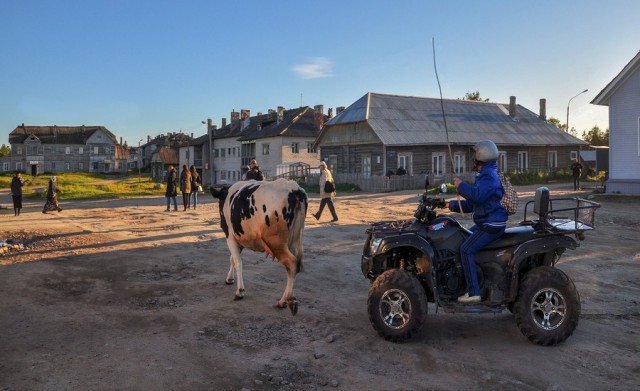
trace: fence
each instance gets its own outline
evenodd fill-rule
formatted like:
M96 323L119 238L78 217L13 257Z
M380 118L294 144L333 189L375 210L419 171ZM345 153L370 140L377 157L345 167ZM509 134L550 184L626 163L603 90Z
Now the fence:
M366 176L359 174L340 173L338 174L333 174L334 181L338 184L344 183L348 183L356 185L363 191L370 192L387 192L391 191L424 189L428 178L428 188L436 187L442 183L452 183L453 177L458 176L467 180L472 180L472 174L466 174L458 175L446 174L436 177L432 174L426 174L397 176L395 175L389 177L385 176ZM312 174L305 178L307 183L318 183L319 175Z

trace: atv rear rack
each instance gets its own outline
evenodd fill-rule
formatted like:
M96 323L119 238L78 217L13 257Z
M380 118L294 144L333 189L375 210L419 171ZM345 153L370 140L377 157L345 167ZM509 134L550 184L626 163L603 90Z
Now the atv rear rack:
M546 223L545 225L553 231L572 232L578 234L595 228L595 212L601 205L596 202L577 197L569 197L565 198L557 198L549 199L548 211L539 215L540 222ZM524 212L525 222L530 222L527 219L527 207L535 201L530 201L526 203Z

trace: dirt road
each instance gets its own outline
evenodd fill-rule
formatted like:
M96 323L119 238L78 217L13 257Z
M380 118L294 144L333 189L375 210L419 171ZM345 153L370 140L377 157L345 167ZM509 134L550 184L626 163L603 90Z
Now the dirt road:
M340 224L330 224L328 212L319 223L310 215L318 208L318 195L312 195L304 233L305 271L297 277L295 291L300 304L298 316L272 307L285 289L285 269L260 254L243 252L246 299L233 302L235 287L223 284L229 265L229 254L219 226L217 203L204 194L196 211L165 213L163 197L105 201L61 201L64 212L41 214L41 203L27 202L21 218L14 218L12 210L0 209L0 239L23 238L32 248L0 257L0 390L130 389L211 390L447 390L451 389L532 390L640 389L640 204L605 202L596 215L598 226L575 251L566 252L559 267L573 279L581 296L582 316L575 334L558 347L538 347L521 335L510 312L492 315L437 314L432 303L423 332L406 344L393 344L380 339L371 327L365 310L369 283L361 274L359 261L368 223L411 216L417 199L415 191L384 194L354 194L338 196L336 203ZM533 188L518 188L522 202L531 199ZM567 194L568 185L558 185L552 195ZM461 222L470 226L470 215Z

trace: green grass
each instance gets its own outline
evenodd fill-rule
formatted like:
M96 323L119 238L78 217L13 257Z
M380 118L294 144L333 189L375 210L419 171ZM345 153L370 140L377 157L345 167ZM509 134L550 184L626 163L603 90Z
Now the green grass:
M164 195L164 189L156 189L155 184L148 178L143 178L139 181L137 176L119 177L112 175L81 173L56 174L58 187L62 192L59 196L62 199L99 199L122 198L141 196ZM49 180L52 175L46 174L34 178L29 175L24 176L29 183L23 188L24 197L30 199L45 199ZM1 174L0 179L0 188L9 188L13 174ZM119 182L104 184L109 180L117 180Z

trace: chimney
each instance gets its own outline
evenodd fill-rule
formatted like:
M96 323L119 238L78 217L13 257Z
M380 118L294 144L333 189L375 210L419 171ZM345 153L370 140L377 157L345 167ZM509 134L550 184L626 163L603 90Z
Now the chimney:
M231 112L231 123L235 123L233 122L239 121L240 117L240 113L239 112L235 112L235 110Z
M120 138L120 145L122 145L123 144L122 135Z
M277 124L278 124L283 120L284 112L284 107L282 106L278 106L277 109Z
M318 129L322 129L322 128L324 124L323 105L315 105L314 108L314 123Z
M539 118L543 120L546 120L546 99L542 98L541 100L540 98L540 105Z
M328 117L329 119L333 118L333 108L329 108L328 111Z
M225 127L227 124L227 118L222 118L221 123L221 127Z
M345 107L343 106L338 106L340 107L336 107L336 115L338 115L345 110Z
M517 117L516 116L516 97L514 96L510 96L509 112L509 116L510 116L513 118Z
M276 111L272 109L268 109L268 115L270 119L276 112Z
M241 131L249 127L250 123L250 111L251 110L243 109L241 111Z
M261 116L264 114L262 112L258 112L257 115L257 116Z
M149 134L147 137L147 143L150 143L151 141L151 137Z

